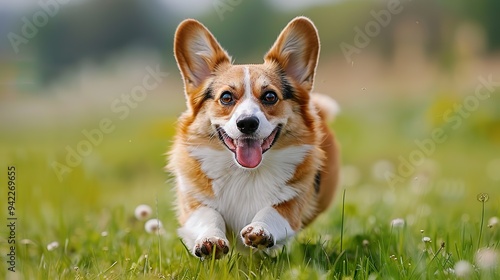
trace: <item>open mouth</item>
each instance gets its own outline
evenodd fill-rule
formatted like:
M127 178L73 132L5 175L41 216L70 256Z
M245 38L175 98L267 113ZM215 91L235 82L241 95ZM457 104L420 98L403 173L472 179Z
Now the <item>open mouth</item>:
M263 154L271 148L279 136L281 126L277 126L271 133L269 136L264 139L253 138L249 137L241 137L237 139L234 139L228 136L226 132L221 127L217 127L218 134L220 139L225 145L229 150L233 152L238 163L242 166L248 168L254 168L258 166L262 160Z

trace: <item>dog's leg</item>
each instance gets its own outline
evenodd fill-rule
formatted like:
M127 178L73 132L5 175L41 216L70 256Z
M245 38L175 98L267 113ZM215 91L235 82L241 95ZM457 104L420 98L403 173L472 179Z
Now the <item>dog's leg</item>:
M210 257L215 253L215 258L219 259L220 258L229 252L229 243L225 236L226 228L223 218L219 212L211 208L203 206L194 211L189 217L183 226L178 231L179 235L181 236L187 247L191 249L192 254L203 259Z
M296 226L292 227L290 223L295 224L295 222L287 220L282 214L281 204L277 206L264 208L257 213L250 224L243 228L240 233L243 243L247 246L257 248L263 250L271 249L271 251L278 249L285 244L286 240L295 235L296 230L298 230L300 223Z

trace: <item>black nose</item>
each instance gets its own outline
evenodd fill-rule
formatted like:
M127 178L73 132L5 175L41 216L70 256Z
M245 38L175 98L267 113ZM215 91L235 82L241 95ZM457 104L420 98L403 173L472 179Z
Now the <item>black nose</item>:
M251 117L243 117L237 120L237 126L240 131L245 134L251 134L255 132L258 129L259 125L259 120L258 118L254 116L249 116Z

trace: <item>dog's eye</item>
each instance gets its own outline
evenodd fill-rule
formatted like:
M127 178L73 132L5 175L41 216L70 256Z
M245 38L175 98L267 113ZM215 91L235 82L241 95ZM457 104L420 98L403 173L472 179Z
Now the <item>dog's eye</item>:
M220 98L220 100L221 104L226 105L232 105L234 103L234 99L233 96L230 92L226 91L224 92L223 92Z
M267 105L271 105L275 104L278 100L278 97L276 93L272 91L268 91L264 93L261 98L262 102Z

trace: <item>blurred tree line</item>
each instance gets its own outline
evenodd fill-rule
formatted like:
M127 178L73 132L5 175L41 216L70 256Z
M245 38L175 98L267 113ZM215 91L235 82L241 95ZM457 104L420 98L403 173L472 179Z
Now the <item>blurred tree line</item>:
M76 64L83 59L91 59L98 63L114 52L132 46L137 46L156 49L165 57L162 62L167 68L175 65L172 52L173 35L176 27L181 20L190 16L168 9L163 0L142 1L138 0L88 0L75 5L67 5L40 30L40 34L35 37L32 49L36 58L40 79L44 84L49 83L67 67ZM196 17L208 27L239 64L258 61L271 45L281 30L292 17L299 15L311 17L319 29L322 45L322 55L342 54L340 47L342 42L352 43L356 26L362 28L370 21L374 20L371 12L386 9L387 1L340 1L328 5L314 6L299 11L281 10L264 0L213 0L212 5L206 12ZM392 16L390 24L382 28L379 35L374 37L370 47L390 58L394 37L394 30L400 22L409 19L415 19L421 23L426 32L428 39L425 47L429 54L438 56L446 52L450 46L446 42L453 27L464 21L473 21L483 28L487 36L488 51L497 51L500 47L500 20L498 16L500 9L500 1L496 0L471 1L467 0L421 0L415 1L401 0L402 12ZM26 16L33 15L33 11L29 11Z
M488 48L491 52L500 48L500 6L500 1L496 0L482 0L478 1L460 0L445 0L445 4L448 9L453 12L453 15L462 19L471 20L479 24L484 28L488 41Z

